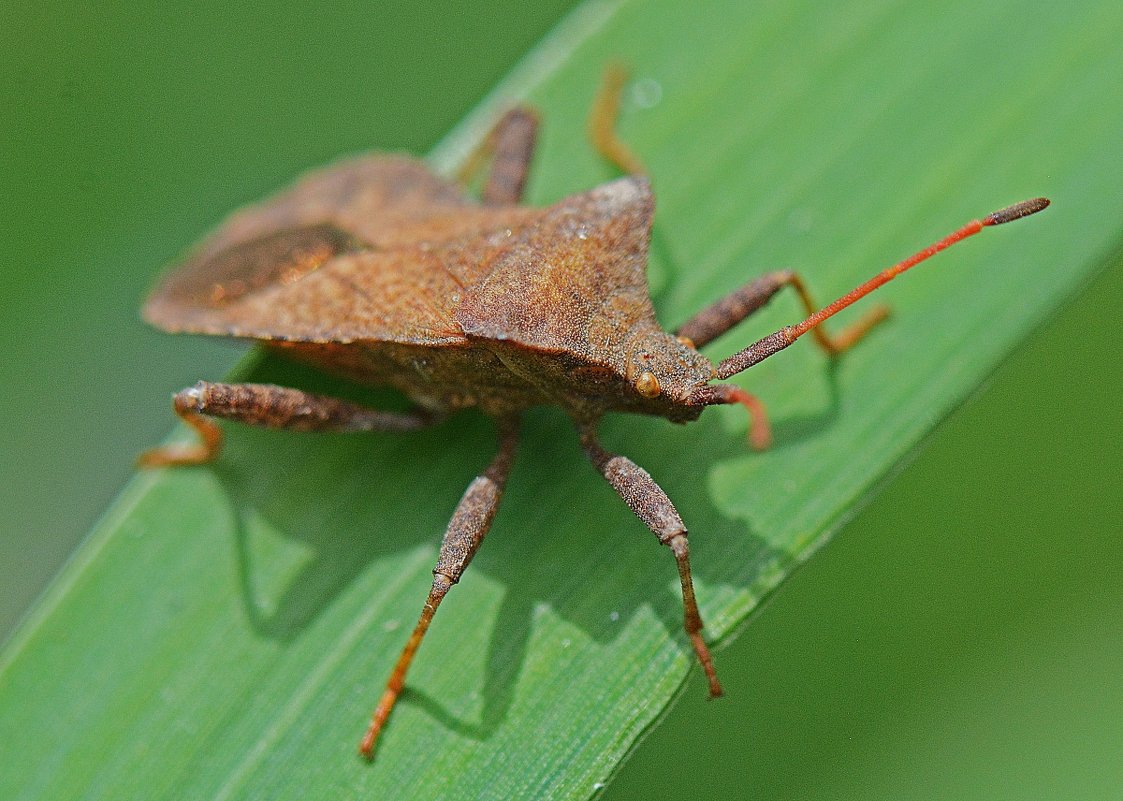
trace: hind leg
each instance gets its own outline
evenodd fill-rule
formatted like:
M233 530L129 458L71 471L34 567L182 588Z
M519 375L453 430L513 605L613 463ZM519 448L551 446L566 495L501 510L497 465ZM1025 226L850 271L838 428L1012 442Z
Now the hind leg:
M142 467L194 465L214 461L221 449L224 434L212 418L221 418L264 427L302 431L333 432L362 431L411 431L426 427L437 419L424 411L397 413L374 410L331 397L268 384L225 384L200 381L194 386L175 394L173 401L174 412L199 433L201 441L195 444L162 446L142 453L137 462Z
M605 71L601 87L590 110L587 125L588 133L593 146L602 157L619 168L623 172L630 175L643 175L646 171L641 161L618 135L616 131L620 102L624 87L627 81L627 72L621 65L610 65Z
M479 174L485 162L490 158L490 164L481 193L481 200L486 205L513 205L521 201L537 141L538 117L532 109L524 106L515 106L504 114L481 143L468 157L457 173L457 180L464 185L470 184L473 178Z

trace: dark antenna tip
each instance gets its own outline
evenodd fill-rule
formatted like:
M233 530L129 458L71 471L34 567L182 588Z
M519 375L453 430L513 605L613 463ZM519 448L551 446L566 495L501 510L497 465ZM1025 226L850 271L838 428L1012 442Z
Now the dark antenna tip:
M988 215L982 221L984 225L997 225L1010 222L1036 213L1048 207L1051 202L1046 198L1040 197L1017 203L994 212Z

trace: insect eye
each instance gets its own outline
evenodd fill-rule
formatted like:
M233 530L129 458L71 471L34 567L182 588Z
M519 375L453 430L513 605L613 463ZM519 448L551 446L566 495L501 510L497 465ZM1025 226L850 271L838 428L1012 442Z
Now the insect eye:
M639 394L647 398L653 398L659 395L661 389L659 383L654 374L648 371L644 371L634 382L634 387Z

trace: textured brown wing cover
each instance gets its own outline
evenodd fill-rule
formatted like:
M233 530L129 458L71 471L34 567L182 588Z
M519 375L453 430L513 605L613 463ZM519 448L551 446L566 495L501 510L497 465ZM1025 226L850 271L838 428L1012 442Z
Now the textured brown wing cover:
M646 252L653 202L645 180L624 178L545 209L479 206L451 183L431 173L423 163L404 157L375 155L346 161L310 175L271 200L235 213L160 284L144 308L145 319L166 330L271 340L342 343L383 341L423 345L465 345L471 339L495 339L548 351L587 342L607 307L612 329L635 324L610 313L615 307L654 321L646 286Z

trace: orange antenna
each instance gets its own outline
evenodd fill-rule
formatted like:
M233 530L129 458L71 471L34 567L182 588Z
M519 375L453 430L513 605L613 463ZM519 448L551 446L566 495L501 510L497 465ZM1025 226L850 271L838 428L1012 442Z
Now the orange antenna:
M785 327L724 360L717 366L717 378L724 379L743 371L786 347L840 311L907 270L952 245L978 233L986 227L1007 223L1041 211L1050 204L1047 198L1034 198L998 210L981 219L972 221L935 243L893 266L882 271L850 292L812 314L799 324Z

